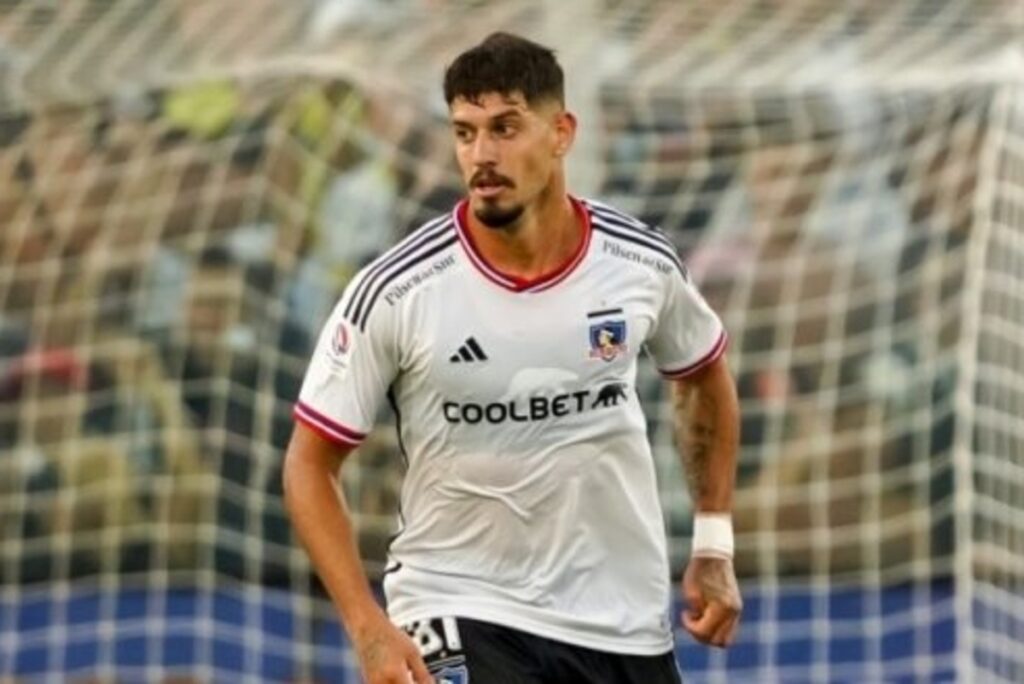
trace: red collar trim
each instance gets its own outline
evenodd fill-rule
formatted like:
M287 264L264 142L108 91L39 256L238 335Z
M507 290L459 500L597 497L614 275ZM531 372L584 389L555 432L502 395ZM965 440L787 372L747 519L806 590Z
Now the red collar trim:
M588 251L592 232L589 214L584 205L571 196L570 201L583 227L583 237L575 253L565 262L553 271L531 279L504 273L489 264L479 251L468 229L467 215L469 206L468 200L461 200L454 209L453 214L459 238L471 262L487 279L505 288L515 292L539 292L550 288L566 279L584 259Z

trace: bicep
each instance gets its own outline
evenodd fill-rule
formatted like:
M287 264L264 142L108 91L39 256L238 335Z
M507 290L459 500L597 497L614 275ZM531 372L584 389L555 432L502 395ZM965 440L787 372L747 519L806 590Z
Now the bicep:
M317 431L303 422L296 421L290 441L285 454L285 470L297 466L311 466L324 472L337 473L345 459L355 450L354 446L344 444L326 438Z
M670 381L676 394L689 393L695 390L717 394L735 392L735 384L731 373L729 369L726 355L724 352L706 365L695 372L683 378Z
M706 423L720 425L724 419L728 423L738 422L738 401L736 387L725 355L723 354L697 372L680 379L671 380L674 412L677 423L680 427L690 427L694 424Z

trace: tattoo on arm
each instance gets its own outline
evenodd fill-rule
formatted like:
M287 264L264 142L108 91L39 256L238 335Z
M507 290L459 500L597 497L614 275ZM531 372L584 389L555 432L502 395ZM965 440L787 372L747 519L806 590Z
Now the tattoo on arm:
M678 386L674 395L675 411L677 419L677 434L680 444L685 472L691 496L696 503L708 492L710 459L714 451L718 430L717 424L719 412L716 397L696 386Z

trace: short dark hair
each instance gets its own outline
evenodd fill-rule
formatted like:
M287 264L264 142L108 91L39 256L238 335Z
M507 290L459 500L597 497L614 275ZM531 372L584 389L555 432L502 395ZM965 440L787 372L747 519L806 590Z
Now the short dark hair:
M560 104L564 104L564 75L553 50L519 36L504 32L490 34L482 43L460 54L447 68L444 77L444 95L449 106L458 96L474 102L483 94L493 92L508 96L517 92L521 93L529 105L548 99L556 100Z

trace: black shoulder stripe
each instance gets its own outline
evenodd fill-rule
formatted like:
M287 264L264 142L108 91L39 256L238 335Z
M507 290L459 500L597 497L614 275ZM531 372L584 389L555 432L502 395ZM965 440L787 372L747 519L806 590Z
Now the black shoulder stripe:
M401 258L427 241L451 227L452 220L450 215L444 215L425 224L391 249L386 252L367 268L366 272L361 281L356 287L345 308L344 315L347 319L352 320L355 314L355 310L360 306L373 282L388 265Z
M428 239L418 241L416 249L405 251L403 256L391 259L386 266L375 274L372 281L368 282L363 289L359 300L353 309L351 321L357 324L363 319L375 294L396 275L406 270L411 265L419 262L424 251L430 250L434 246L443 241L449 242L458 239L453 231L445 231L433 235Z
M450 216L446 215L426 224L379 258L376 262L369 266L365 275L356 287L348 301L344 310L344 317L350 321L354 321L363 305L368 294L374 283L389 267L426 243L452 229L454 224Z
M610 214L595 210L595 214L609 223L634 232L645 238L661 243L662 245L675 252L676 248L675 246L664 232L656 228L652 227L620 214Z
M588 199L587 203L593 211L607 217L616 218L629 224L637 228L649 230L650 226L639 219L614 208L609 205Z
M366 323L375 304L380 295L391 282L417 265L454 244L458 241L458 237L453 234L445 238L437 240L424 245L424 249L409 255L401 261L394 264L386 273L382 272L380 276L375 282L375 288L367 303L365 310L361 312L357 309L354 322L359 327L361 331L365 331Z
M595 217L592 223L594 229L613 237L650 250L665 258L677 267L684 279L688 280L688 274L681 261L674 251L660 244L655 244L641 238L635 233L607 223L602 219Z

